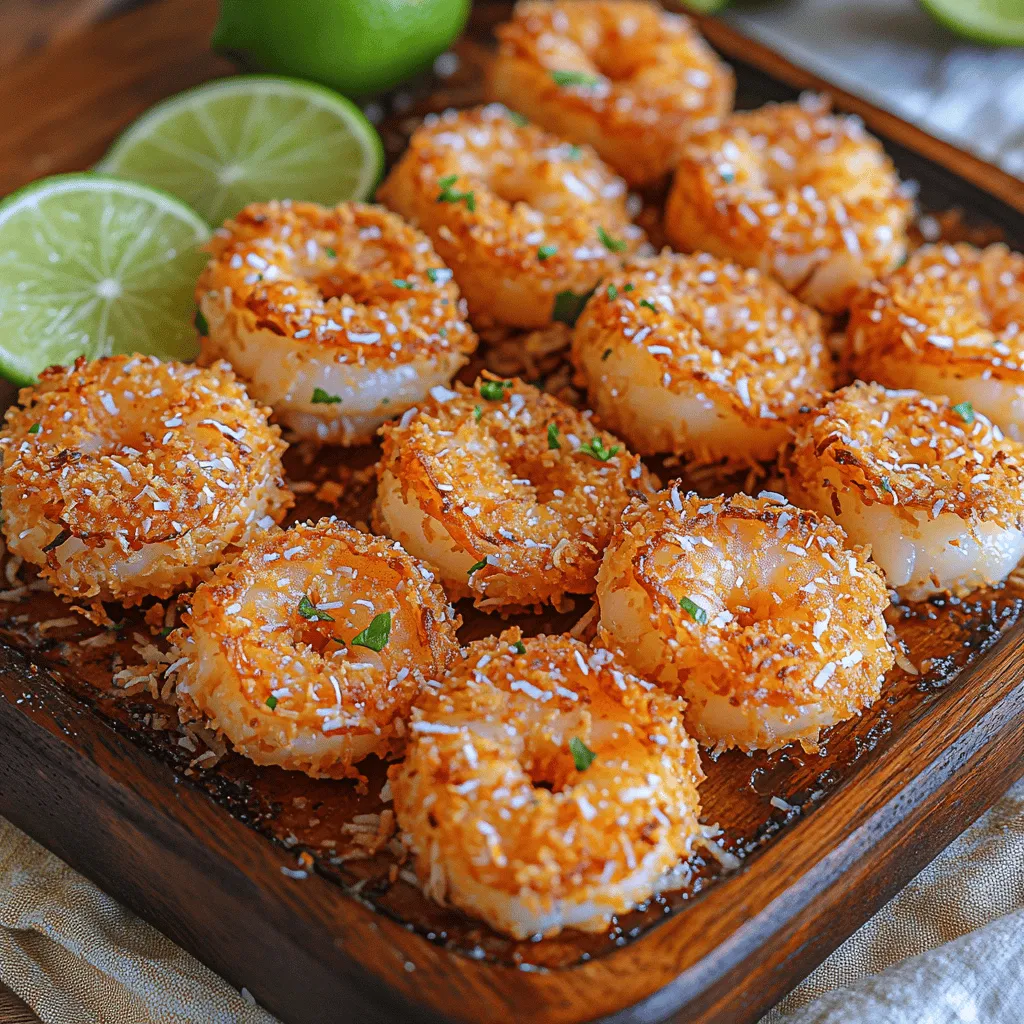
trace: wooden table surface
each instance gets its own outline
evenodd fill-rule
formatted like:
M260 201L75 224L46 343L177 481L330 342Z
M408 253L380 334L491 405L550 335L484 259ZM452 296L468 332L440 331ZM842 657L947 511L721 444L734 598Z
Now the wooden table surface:
M38 1017L12 992L0 982L0 1024L40 1024Z

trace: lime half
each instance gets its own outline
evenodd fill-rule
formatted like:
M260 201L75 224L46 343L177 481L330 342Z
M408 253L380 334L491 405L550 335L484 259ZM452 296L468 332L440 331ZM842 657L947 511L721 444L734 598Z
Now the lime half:
M990 44L1019 46L1024 44L1024 0L921 0L922 4L935 19L960 36Z
M199 249L209 236L209 228L194 212L173 197L137 184L87 173L56 176L33 183L0 202L0 374L19 384L32 383L41 370L54 363L68 364L81 354L93 358L112 353L142 352L165 358L190 359L197 353L197 338L193 323L195 282L208 257Z
M124 131L97 167L98 171L160 188L182 199L216 226L251 202L288 198L331 204L367 198L379 179L383 166L383 148L377 132L353 103L327 88L292 79L269 76L239 76L216 81L183 92L154 106Z

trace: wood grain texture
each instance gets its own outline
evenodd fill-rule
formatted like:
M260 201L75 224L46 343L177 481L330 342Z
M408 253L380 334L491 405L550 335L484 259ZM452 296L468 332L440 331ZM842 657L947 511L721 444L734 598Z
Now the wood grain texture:
M1024 771L1024 630L1019 593L927 608L905 627L914 659L933 663L920 678L893 672L883 700L862 719L832 730L825 755L727 755L710 764L702 795L710 818L721 821L728 847L748 856L732 876L710 865L706 887L629 916L607 937L576 936L516 946L417 900L411 886L380 884L373 865L337 865L316 846L326 824L305 830L291 807L299 793L330 826L347 819L357 799L345 785L250 768L230 757L211 772L195 773L173 734L153 732L153 719L167 708L143 694L133 702L104 696L113 657L90 660L76 644L80 630L41 637L31 623L67 612L48 594L5 609L0 620L0 812L291 1024L319 1024L345 1016L363 1021L651 1022L666 1019L721 1024L752 1023L905 883ZM205 49L213 14L208 0L163 0L87 31L80 39L33 58L0 85L0 102L19 112L12 127L0 126L0 188L11 188L42 172L26 164L35 151L50 170L87 166L130 118L168 92L229 70ZM926 208L963 207L966 216L1024 245L1024 216L981 186L1005 187L960 161L951 147L926 145L900 121L866 111L905 175L919 178ZM814 82L709 23L714 41L737 60L741 103L787 98ZM472 39L461 48L468 77L450 82L431 103L473 101L472 62L485 57L485 28L508 12L507 3L477 4ZM373 459L369 451L289 469L319 485ZM296 515L364 515L366 495L349 485L343 507L305 499ZM299 850L313 854L317 869L305 879L290 878ZM496 627L478 616L467 623L464 639ZM522 623L530 631L565 627L548 616ZM384 122L392 153L403 138L396 119ZM769 804L773 794L801 808L783 815ZM113 653L130 656L130 634Z
M0 982L0 1024L40 1024L39 1018L28 1008L24 1002Z

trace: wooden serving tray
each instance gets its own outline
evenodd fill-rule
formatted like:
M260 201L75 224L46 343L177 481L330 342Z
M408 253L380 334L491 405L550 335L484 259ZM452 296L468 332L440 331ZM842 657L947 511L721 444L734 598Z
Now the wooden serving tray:
M208 751L202 736L182 736L158 685L113 686L114 674L141 661L137 646L162 643L136 614L108 634L75 618L23 570L0 596L0 812L290 1024L336 1021L613 1022L693 1021L744 1024L755 1021L1024 773L1024 588L1015 582L1000 590L893 612L892 621L909 650L871 711L830 731L820 756L799 751L704 758L708 779L701 791L707 821L720 824L725 855L701 860L690 888L653 900L598 937L570 932L542 942L513 942L423 899L387 841L387 806L379 799L385 766L372 764L365 794L350 782L316 781ZM0 126L0 193L39 175L89 166L126 122L165 94L232 69L205 48L214 17L213 0L164 0L91 30L80 38L24 63L0 81L0 109L17 112ZM885 139L904 176L920 181L922 206L936 212L959 206L965 216L941 221L948 232L1024 245L1024 201L1020 182L801 71L711 19L705 33L736 66L742 107L793 97L803 87L825 88ZM299 446L288 453L288 475L303 488L295 519L334 513L359 522L372 496L373 448L325 458ZM418 114L439 104L475 102L491 24L508 15L509 3L481 3L459 51L462 68L446 83L422 83L393 100L383 131L392 154ZM527 633L568 629L590 608L582 597L569 612L517 618ZM501 621L465 609L464 641L496 631ZM481 357L490 363L508 356L497 344Z

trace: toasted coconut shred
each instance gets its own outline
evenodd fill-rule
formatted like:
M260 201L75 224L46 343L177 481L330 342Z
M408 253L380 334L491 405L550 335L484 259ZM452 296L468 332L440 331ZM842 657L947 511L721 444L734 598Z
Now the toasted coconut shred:
M707 255L683 256L666 251L656 258L633 260L601 286L586 306L574 332L572 358L586 384L589 400L605 425L621 433L640 454L667 452L688 456L694 465L724 462L746 465L773 459L789 434L789 425L803 405L812 404L832 385L832 369L820 316L763 275Z
M603 931L611 918L661 890L686 884L690 852L703 835L697 786L703 779L695 743L685 733L679 700L630 673L616 655L565 637L543 636L524 640L517 628L469 645L439 690L426 690L413 710L407 759L389 772L396 814L423 890L437 902L453 904L514 938L555 934L564 927Z
M298 438L345 445L369 442L380 423L414 405L434 386L448 383L476 347L476 337L465 318L465 306L450 273L426 237L381 207L349 202L333 209L288 200L250 205L215 233L209 247L213 257L197 283L196 297L209 327L202 341L202 360L228 359L246 380L253 396L273 406L279 420Z
M855 543L870 544L873 558L884 569L890 586L907 599L916 600L947 591L961 594L980 586L1002 582L1024 555L1024 447L1008 438L972 406L857 382L823 401L798 428L793 446L779 460L789 493L794 499L835 518Z
M943 395L955 403L969 402L1017 441L1024 440L1024 256L998 243L981 250L967 244L926 246L914 253L904 267L864 291L851 306L846 357L855 375L895 388L914 388L928 394Z
M634 186L648 185L666 176L675 165L687 134L730 111L735 87L733 71L719 59L686 18L667 12L653 3L594 0L560 0L556 2L520 2L510 21L496 28L500 51L490 70L489 88L493 97L565 139L590 145Z
M643 242L643 231L629 220L626 185L587 147L572 146L536 127L517 123L503 106L495 105L428 116L378 192L380 200L429 234L438 252L452 269L476 324L496 323L536 329L551 324L560 292L583 296Z
M336 519L298 525L255 543L196 590L183 628L170 635L179 655L171 666L184 719L199 719L230 741L235 749L258 764L274 764L314 776L360 777L354 766L371 753L384 757L402 753L409 707L425 681L439 679L459 649L455 634L459 622L430 571L393 542L369 536Z
M672 245L685 251L706 251L757 268L776 279L801 300L827 312L842 312L859 288L898 266L907 254L907 229L914 207L903 189L892 163L877 140L866 133L858 117L829 115L827 99L807 94L796 104L768 104L757 110L733 114L708 131L691 138L678 165L665 213L665 229Z
M588 416L522 382L484 377L472 389L459 384L454 391L436 395L422 409L383 429L383 456L378 466L379 488L374 513L374 525L435 567L452 598L472 596L478 608L499 610L556 601L567 593L592 593L602 553L632 492L651 490L650 478L640 461L613 436L594 427Z
M2 485L3 527L10 550L38 567L42 576L64 597L89 602L90 615L105 622L101 601L116 600L130 607L150 595L164 598L207 577L215 564L279 522L293 501L283 481L279 429L267 423L267 410L252 402L225 362L205 369L141 356L114 356L44 371L37 386L22 389L17 405L8 410L0 444L3 454Z
M779 495L702 498L673 486L650 501L633 501L608 549L597 581L602 623L637 671L687 698L687 725L701 742L717 748L774 749L796 740L809 750L816 749L820 730L860 712L878 697L885 672L894 664L883 615L889 601L883 576L861 548L847 546L845 533L826 517L794 507Z

